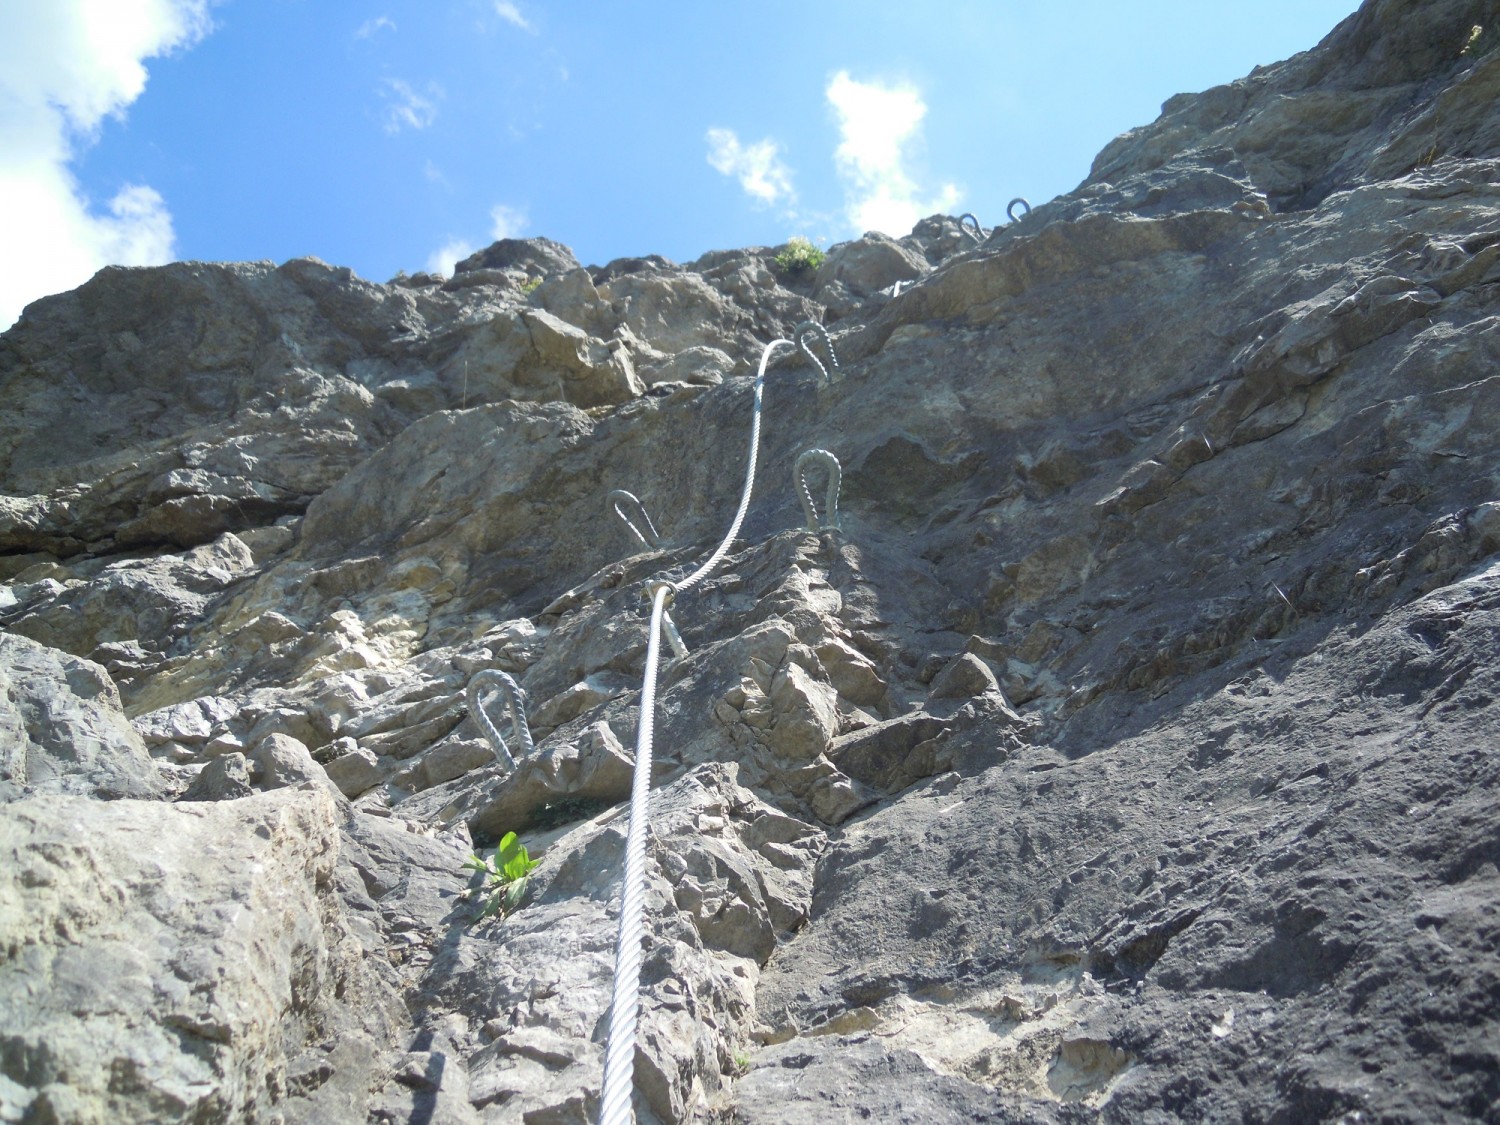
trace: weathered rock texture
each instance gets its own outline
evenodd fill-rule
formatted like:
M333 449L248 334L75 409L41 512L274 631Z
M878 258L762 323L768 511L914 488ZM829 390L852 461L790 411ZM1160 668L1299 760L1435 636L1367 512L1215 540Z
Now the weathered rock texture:
M424 274L379 286L314 261L107 270L76 292L37 302L0 341L0 849L0 1121L586 1122L596 1113L646 628L645 580L691 566L721 535L737 498L758 348L809 317L831 326L843 371L831 384L789 354L772 367L757 500L726 566L672 610L690 650L661 680L637 1108L640 1121L1421 1122L1500 1119L1500 69L1493 0L1370 0L1315 49L1227 86L1170 100L1159 120L1110 144L1081 188L976 242L945 216L834 248L817 272L784 273L772 248L713 252L684 267L653 256L588 269L548 240L498 242L444 280ZM463 685L482 667L511 672L528 694L536 755L504 773L464 705ZM477 921L485 891L463 857L513 829L542 861L510 917ZM844 466L842 533L803 532L791 466L811 446L832 449ZM647 553L605 504L615 487L641 496L664 539Z

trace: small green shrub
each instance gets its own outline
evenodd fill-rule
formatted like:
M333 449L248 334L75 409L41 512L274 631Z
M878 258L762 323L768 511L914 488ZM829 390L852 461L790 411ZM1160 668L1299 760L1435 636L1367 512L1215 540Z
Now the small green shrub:
M1472 25L1467 41L1459 54L1462 58L1477 59L1488 54L1500 45L1500 24L1493 24L1489 26Z
M529 296L532 293L542 284L543 277L536 277L523 282L520 286L520 291L524 294Z
M826 260L826 254L805 237L793 236L774 259L775 265L784 272L795 273L807 270L816 270Z
M486 859L472 854L464 864L464 868L484 873L487 877L480 894L488 896L485 907L479 915L481 919L497 913L508 915L518 908L525 894L529 874L540 862L529 857L526 847L520 844L514 832L508 832L502 838L494 853Z

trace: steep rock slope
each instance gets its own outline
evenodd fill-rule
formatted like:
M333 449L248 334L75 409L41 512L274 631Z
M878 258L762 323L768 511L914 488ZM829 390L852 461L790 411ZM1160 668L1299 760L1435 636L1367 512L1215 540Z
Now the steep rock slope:
M442 278L372 284L314 261L105 271L78 291L36 303L0 342L0 646L5 945L0 988L26 1010L0 1032L0 1120L197 1119L224 1113L312 1121L586 1121L596 1112L643 655L645 580L686 571L722 534L738 494L760 345L811 318L828 324L841 365L827 374L786 354L771 367L757 498L725 567L673 607L689 652L661 682L637 1101L639 1120L1198 1121L1462 1121L1500 1116L1500 855L1499 650L1500 67L1494 2L1370 0L1315 49L1217 90L1170 100L1159 120L1110 144L1081 188L976 242L947 217L836 247L816 273L782 271L773 248L713 252L686 266L648 257L587 269L549 240L497 242ZM508 670L525 688L536 754L505 772L464 704L463 685L481 668ZM508 918L477 920L482 892L461 860L509 830L543 860ZM810 447L832 450L844 470L839 529L806 531L791 469ZM612 488L639 495L663 536L648 550L608 510ZM119 1000L76 967L93 959L129 974ZM128 933L150 934L155 962L129 955Z

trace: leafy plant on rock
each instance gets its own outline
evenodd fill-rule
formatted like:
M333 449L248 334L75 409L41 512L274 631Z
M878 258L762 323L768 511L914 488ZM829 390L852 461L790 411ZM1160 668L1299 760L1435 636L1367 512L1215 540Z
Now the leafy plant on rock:
M826 254L805 237L793 236L774 259L775 265L784 272L795 273L807 270L816 270L826 260Z
M1476 25L1471 27L1467 40L1460 53L1462 58L1479 59L1488 54L1500 45L1500 24L1492 24L1488 26Z
M487 876L480 893L488 896L485 907L478 916L482 919L497 913L507 916L518 908L525 894L529 874L540 862L530 858L525 846L520 844L514 832L508 832L502 837L496 850L487 858L472 854L464 864L464 868L481 872Z

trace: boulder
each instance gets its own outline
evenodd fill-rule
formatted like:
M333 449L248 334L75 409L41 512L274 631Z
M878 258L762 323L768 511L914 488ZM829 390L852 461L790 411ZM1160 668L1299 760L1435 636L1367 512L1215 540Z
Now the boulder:
M816 272L815 290L838 283L859 297L866 297L899 281L911 281L921 277L931 269L925 259L892 237L878 232L869 232L859 239L834 246Z
M266 1119L275 1112L306 1121L324 1113L349 1114L352 1104L337 1099L372 1080L391 1046L398 1001L365 967L331 889L339 845L335 805L321 792L290 791L196 805L42 795L1 809L0 937L11 954L0 970L10 1056L32 1060L24 1067L6 1065L7 1099L19 1107L22 1120ZM307 1079L330 1068L346 1072L337 1083Z
M42 793L87 795L105 798L160 798L165 794L163 783L141 737L122 712L119 693L104 669L93 663L44 646L22 637L0 633L0 800L12 801Z
M537 237L525 239L508 238L499 240L458 262L454 268L454 277L479 270L515 270L527 277L542 277L562 275L581 267L569 247L550 239Z

